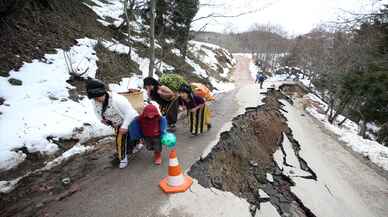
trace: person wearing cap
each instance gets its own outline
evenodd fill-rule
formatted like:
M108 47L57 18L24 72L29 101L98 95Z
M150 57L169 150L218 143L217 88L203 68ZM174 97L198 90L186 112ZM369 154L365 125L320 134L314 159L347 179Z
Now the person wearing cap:
M94 79L89 79L86 83L87 97L91 99L94 106L95 112L97 116L101 121L103 123L114 128L116 133L116 146L117 156L120 161L119 168L123 168L127 167L128 163L128 153L132 153L134 149L135 144L130 141L127 136L128 132L128 127L130 124L138 114L127 99L123 96L116 93L108 92L108 91L104 83L98 80Z
M148 97L152 100L158 103L161 109L162 115L166 116L168 123L169 127L169 131L175 131L179 106L178 99L176 95L171 89L166 86L160 84L160 82L155 79L151 77L148 77L143 80L144 86L144 87L147 91Z
M198 135L209 130L211 128L210 117L211 116L210 111L205 101L202 97L195 95L189 85L183 84L180 88L179 92L180 98L179 104L187 110L189 121L189 128L192 135Z
M142 114L131 123L130 127L130 131L131 139L135 140L141 138L146 146L147 150L154 152L154 165L162 165L162 146L161 139L163 135L167 132L167 119L162 116L158 108L152 104L148 104L143 110Z

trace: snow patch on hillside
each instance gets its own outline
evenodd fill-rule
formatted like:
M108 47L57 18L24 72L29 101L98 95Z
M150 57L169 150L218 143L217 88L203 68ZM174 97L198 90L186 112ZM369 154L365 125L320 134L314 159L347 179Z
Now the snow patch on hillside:
M149 58L144 58L140 56L135 48L132 48L131 53L131 60L135 62L139 65L139 69L142 73L142 78L148 77L149 73L149 66L150 62ZM110 50L110 51L115 52L122 54L128 54L129 50L128 46L123 44L116 41L107 41L105 40L102 42L104 46ZM158 67L160 63L160 70L161 72L165 71L174 70L174 67L171 66L160 60L156 58L155 61L156 67Z
M195 58L199 60L213 71L217 72L221 71L223 72L218 75L222 78L229 80L232 75L232 70L236 62L233 56L225 49L213 44L195 41L190 41L189 44L190 51L195 54ZM234 83L222 81L215 77L215 75L210 74L208 69L204 69L201 65L197 63L193 60L186 56L186 62L192 66L194 70L193 73L203 78L207 78L210 82L218 91L222 92L226 92L231 90L235 88ZM217 58L217 52L222 54L228 60L222 65Z
M96 5L90 5L86 3L83 3L87 6L93 10L100 18L101 19L97 19L99 22L106 26L112 25L112 24L117 27L124 21L121 17L124 11L123 2L119 0L106 0L102 1L96 0L90 0L91 2L95 4ZM114 20L110 22L108 22L106 18L110 18Z
M220 68L222 68L223 72L219 75L225 78L229 76L230 69L229 71L229 69L233 67L232 60L234 60L233 56L229 54L229 52L225 50L225 49L213 44L195 41L190 41L191 50L196 54L196 58L197 58L207 65L212 69L216 71ZM228 59L231 63L226 62L226 67L223 67L216 58L217 54L216 52L222 52Z
M0 91L9 106L0 105L0 111L2 112L0 126L0 170L7 170L16 166L24 160L25 155L20 152L14 151L25 146L29 152L40 152L46 154L54 154L58 149L57 145L49 138L66 138L64 139L77 138L83 140L93 137L109 135L113 133L111 129L101 124L97 119L94 113L90 100L83 98L78 103L69 99L69 90L76 88L66 82L70 77L67 70L63 50L58 49L56 54L49 54L45 55L45 62L34 60L30 63L26 63L21 67L19 71L10 71L11 77L21 80L23 82L22 86L14 86L10 84L6 78L0 78ZM70 55L73 62L73 67L82 71L88 68L88 72L86 76L94 76L97 69L96 63L97 59L94 48L96 41L88 38L78 40L78 45L73 46L70 51Z
M377 142L371 140L365 139L358 135L358 124L350 120L348 120L343 124L343 128L338 126L339 125L331 124L327 121L328 119L327 115L323 114L322 111L325 111L328 105L313 94L309 94L304 97L304 99L314 102L310 107L306 108L306 111L314 117L324 125L327 129L336 134L339 138L339 140L343 142L348 146L354 151L361 154L369 159L374 163L385 170L388 170L388 148ZM342 120L345 117L339 117L338 119Z

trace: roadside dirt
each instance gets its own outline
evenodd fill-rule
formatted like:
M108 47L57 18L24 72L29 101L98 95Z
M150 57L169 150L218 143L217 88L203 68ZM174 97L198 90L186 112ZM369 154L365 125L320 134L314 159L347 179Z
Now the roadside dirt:
M190 175L197 179L200 185L208 188L213 187L225 191L231 192L238 196L246 199L251 205L251 212L253 217L260 207L260 203L270 201L282 216L309 217L316 216L291 192L290 187L294 185L293 181L288 177L284 175L279 167L273 159L273 155L279 148L282 149L283 133L285 133L291 142L301 164L301 168L312 175L306 178L316 179L314 172L310 169L305 161L298 156L299 146L297 142L293 138L291 130L287 125L287 121L281 112L283 106L279 99L287 100L292 103L288 97L284 95L279 91L273 90L269 90L265 99L263 100L265 104L256 108L247 108L246 113L233 119L233 126L231 130L222 134L219 142L208 156L194 164L189 172ZM261 188L270 198L265 198L258 192ZM267 174L272 174L273 180L268 180Z
M113 152L114 148L112 147L113 139L108 137L103 139L89 141L87 145L95 146L95 149L84 155L78 155L74 156L63 163L47 171L32 171L32 174L22 179L15 190L8 194L0 194L0 209L1 217L10 217L45 216L45 211L44 207L49 203L62 200L76 192L81 190L79 183L83 182L90 181L90 177L97 178L113 168ZM31 172L32 165L26 165ZM42 164L36 167L41 168ZM40 159L38 162L43 163Z

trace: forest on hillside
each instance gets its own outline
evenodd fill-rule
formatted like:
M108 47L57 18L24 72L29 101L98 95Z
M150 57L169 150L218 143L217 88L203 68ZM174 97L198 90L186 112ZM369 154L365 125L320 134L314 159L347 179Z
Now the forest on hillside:
M342 19L336 22L322 24L306 34L295 37L291 37L277 25L253 25L249 31L241 33L235 33L231 32L225 33L199 32L195 33L195 39L215 43L226 47L237 53L252 53L265 70L275 72L281 67L290 67L301 73L311 81L310 86L329 106L325 112L328 116L328 121L333 124L336 120L341 126L347 119L360 123L360 134L365 138L375 137L381 143L388 145L388 5L377 12L366 14L350 14L350 18ZM368 134L368 128L375 128L371 131L379 131ZM346 117L342 121L337 119L342 115ZM377 126L378 130L374 127L367 126Z
M367 138L367 124L374 123L381 127L377 135L377 140L388 145L388 5L380 11L372 14L355 15L352 19L345 20L338 23L317 28L308 34L297 37L282 63L283 65L294 66L302 68L316 90L329 106L327 110L328 119L332 124L340 114L360 124L360 135Z

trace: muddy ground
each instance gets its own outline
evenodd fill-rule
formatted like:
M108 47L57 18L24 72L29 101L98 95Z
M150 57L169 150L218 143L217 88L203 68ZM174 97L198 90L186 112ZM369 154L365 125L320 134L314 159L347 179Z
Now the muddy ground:
M113 138L109 138L97 139L87 144L96 148L84 155L76 155L66 161L62 164L46 171L36 171L24 178L18 183L18 187L11 193L7 194L0 194L0 209L1 217L15 217L44 216L45 211L44 207L49 203L62 200L76 192L81 190L78 183L91 181L105 174L109 170L116 168L114 157Z
M287 121L281 112L283 106L279 99L291 101L287 96L283 95L280 91L270 90L264 100L265 104L256 108L248 108L245 114L236 117L233 121L233 126L231 130L222 134L220 140L209 155L192 166L189 174L198 180L201 185L208 188L213 187L217 189L234 193L235 195L246 199L251 205L251 212L254 217L256 210L260 208L260 203L270 201L282 216L308 217L315 216L290 190L290 187L294 185L293 180L282 174L281 170L274 160L272 155L280 148L282 150L283 132L291 142L303 169L312 175L304 178L317 179L314 173L308 166L304 160L298 156L299 146L297 142L293 138L292 131L287 125ZM266 199L258 192L260 188L271 197ZM273 181L267 179L267 173L273 175Z

